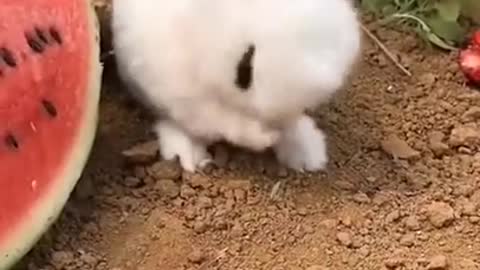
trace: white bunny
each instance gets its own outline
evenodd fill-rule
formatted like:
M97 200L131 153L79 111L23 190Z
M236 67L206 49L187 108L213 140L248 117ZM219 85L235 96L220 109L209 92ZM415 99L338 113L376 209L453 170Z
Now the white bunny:
M324 169L328 160L324 133L316 127L314 121L303 112L327 101L332 94L342 86L359 55L361 39L356 13L349 0L113 0L113 38L119 73L141 99L167 115L159 120L155 127L159 140L162 158L167 159L178 157L184 170L193 171L212 160L206 149L207 145L222 139L236 145L259 151L273 147L279 160L293 169L313 171Z

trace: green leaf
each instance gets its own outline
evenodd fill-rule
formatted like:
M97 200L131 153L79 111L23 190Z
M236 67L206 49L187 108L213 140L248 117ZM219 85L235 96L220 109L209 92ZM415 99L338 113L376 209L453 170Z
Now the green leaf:
M402 0L404 1L397 0L396 4L398 7L398 11L399 13L403 13L408 12L415 8L416 0Z
M446 50L453 50L457 49L448 44L439 37L433 33L432 33L430 29L420 18L416 17L411 17L418 22L418 26L414 28L417 33L421 39L428 43L427 44L431 46L432 44Z
M381 11L383 15L388 16L397 12L397 8L396 6L391 4L388 4L384 6L383 7Z
M429 11L434 8L435 1L444 1L442 0L415 0L417 6L420 11L424 12Z
M456 50L456 48L448 44L440 38L435 34L431 32L426 32L426 37L429 41L437 46L446 50Z
M465 35L465 31L459 23L455 21L448 21L439 16L432 16L428 18L427 17L426 21L432 32L437 36L449 42L454 43L458 43L462 41Z
M438 0L435 5L435 9L436 9L439 15L443 20L451 22L456 22L461 12L461 7L462 9L461 2L458 0Z
M462 42L466 33L463 23L463 18L467 17L471 18L480 23L480 0L360 0L363 8L382 15L379 18L382 23L389 23L394 20L401 24L405 24L417 29L421 37L428 41L429 44L448 50L456 50L455 46Z

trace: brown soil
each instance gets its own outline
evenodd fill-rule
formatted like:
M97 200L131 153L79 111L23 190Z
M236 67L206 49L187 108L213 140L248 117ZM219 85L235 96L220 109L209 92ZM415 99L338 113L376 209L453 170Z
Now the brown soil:
M101 111L101 119L96 144L85 172L60 219L19 267L20 269L41 270L203 270L210 269L233 270L306 270L443 269L472 270L480 267L480 92L463 85L463 78L457 70L456 56L430 48L410 34L372 25L368 26L377 34L413 74L412 78L405 77L372 43L366 42L363 60L351 84L341 91L328 106L318 109L318 123L329 133L331 162L325 173L303 175L281 168L270 154L257 155L225 146L215 147L218 165L196 175L183 174L176 163L162 162L147 151L135 154L136 164L128 163L122 151L155 138L149 128L150 120L145 111L128 96L114 75L115 69L107 66Z

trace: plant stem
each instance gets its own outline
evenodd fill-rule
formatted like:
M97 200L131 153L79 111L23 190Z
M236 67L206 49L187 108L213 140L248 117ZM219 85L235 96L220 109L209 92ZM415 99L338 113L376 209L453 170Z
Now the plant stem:
M412 76L411 72L406 69L396 58L390 51L374 34L362 24L361 25L362 30L366 33L369 38L373 40L386 55L404 74L410 77Z

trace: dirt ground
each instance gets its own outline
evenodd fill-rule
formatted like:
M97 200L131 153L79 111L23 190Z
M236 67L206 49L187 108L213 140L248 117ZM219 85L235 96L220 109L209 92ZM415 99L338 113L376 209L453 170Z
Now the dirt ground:
M295 173L279 166L270 153L259 155L222 145L214 147L217 165L195 175L183 174L177 163L160 161L151 142L126 158L123 151L155 139L149 127L151 119L142 107L133 102L115 76L115 70L107 65L101 108L101 119L95 147L86 170L60 219L21 264L18 269L41 270L203 270L210 269L233 270L316 270L433 269L472 270L480 268L480 92L464 85L462 75L457 71L456 56L430 48L411 34L368 24L413 74L411 78L405 76L366 38L364 55L352 82L336 95L332 102L318 110L318 123L329 135L330 164L325 172L316 174Z

